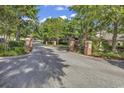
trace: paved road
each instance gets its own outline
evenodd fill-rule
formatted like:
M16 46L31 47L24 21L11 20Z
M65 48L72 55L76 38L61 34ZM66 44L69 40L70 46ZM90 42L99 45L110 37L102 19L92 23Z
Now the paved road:
M27 56L24 56L16 58L0 58L0 87L7 87L11 88L20 87L18 88L27 87L33 88L36 87L38 88L43 87L69 87L73 88L72 87L78 88L83 87L124 87L124 68L123 70L124 65L120 61L121 65L117 64L120 62L114 62L102 60L98 60L90 58L74 53L63 51L59 49L51 47L47 47L41 46L42 45L38 42L34 42L34 48L31 54Z

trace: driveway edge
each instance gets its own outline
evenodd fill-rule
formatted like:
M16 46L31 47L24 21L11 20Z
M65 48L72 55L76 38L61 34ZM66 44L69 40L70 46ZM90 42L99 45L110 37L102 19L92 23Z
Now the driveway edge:
M0 59L13 58L17 58L29 56L32 54L25 54L23 55L13 56L1 57L0 58Z

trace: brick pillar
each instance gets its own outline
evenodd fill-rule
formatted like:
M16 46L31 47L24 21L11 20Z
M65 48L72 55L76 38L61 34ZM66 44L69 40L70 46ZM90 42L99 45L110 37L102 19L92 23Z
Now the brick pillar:
M54 40L53 42L53 46L56 46L57 45L57 41Z
M92 41L85 41L84 54L87 55L92 55Z

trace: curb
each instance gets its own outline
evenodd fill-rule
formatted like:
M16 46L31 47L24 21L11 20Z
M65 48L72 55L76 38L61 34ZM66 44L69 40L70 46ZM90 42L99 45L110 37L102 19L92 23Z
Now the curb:
M97 57L91 56L89 56L82 54L71 52L69 53L77 54L83 57L87 58L98 61L104 61L106 59Z
M0 60L3 59L15 58L19 58L29 56L32 54L25 54L23 55L13 56L1 57L0 56Z
M101 61L106 59L102 58L92 56L82 55L83 56L94 60Z

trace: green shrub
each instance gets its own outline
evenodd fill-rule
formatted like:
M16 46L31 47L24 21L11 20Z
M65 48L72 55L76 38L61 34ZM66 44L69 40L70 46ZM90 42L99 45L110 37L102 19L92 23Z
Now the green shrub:
M112 47L113 46L110 46L108 42L105 40L103 40L102 43L102 45L104 49L104 51L110 51Z
M21 54L25 53L25 51L23 47L14 47L14 51L19 54Z
M96 57L102 57L102 52L100 52L96 51L95 53L94 51L92 55Z
M14 56L18 55L25 54L25 50L21 47L15 47L15 49L13 50L4 51L0 52L0 56Z
M103 40L99 38L96 38L90 41L92 41L92 46L93 52L99 52L101 48L102 45L102 49L103 48L102 44Z
M18 54L14 51L3 51L5 52L1 52L0 55L1 56L16 56Z
M5 50L3 45L0 45L0 56L14 56L18 55L25 54L24 43L24 41L11 41L9 42L8 43L8 48L9 49Z
M118 59L124 59L124 53L117 53L110 51L106 51L108 52L95 52L94 51L93 56L98 57L106 58L111 59L111 58Z
M101 56L108 58L114 58L119 56L115 53L113 52L105 52L101 54L103 55Z
M9 45L10 48L17 47L24 47L24 41L22 40L20 41L10 41L8 45Z
M94 40L92 43L93 53L94 51L94 53L98 51L98 42Z
M1 53L4 49L4 45L2 44L0 44L0 51Z

